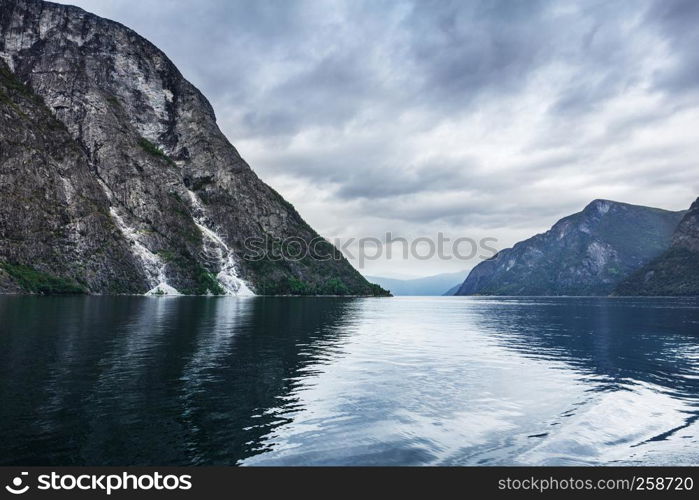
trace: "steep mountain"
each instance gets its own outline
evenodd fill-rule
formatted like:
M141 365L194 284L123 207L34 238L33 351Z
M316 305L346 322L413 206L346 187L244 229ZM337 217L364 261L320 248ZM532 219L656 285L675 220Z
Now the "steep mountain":
M76 291L90 282L96 290L121 289L129 284L147 290L147 284L131 256L129 245L117 229L109 213L109 202L93 174L88 159L78 144L72 139L65 126L55 118L39 98L26 87L0 61L0 200L0 257L0 292L43 292Z
M673 236L670 248L656 259L633 274L616 288L615 295L677 296L699 296L699 197L680 222Z
M453 296L457 295L458 292L461 287L461 283L459 284L454 286L449 289L444 293L443 292L442 296Z
M608 295L620 281L668 249L674 230L685 212L674 212L604 200L595 200L582 211L558 221L549 231L535 236L499 253L492 258L477 265L471 272L456 295Z
M0 59L2 78L0 98L0 194L0 292L18 291L49 292L82 290L93 293L296 294L386 294L382 289L367 282L331 245L323 240L278 193L261 181L219 130L212 106L159 49L126 27L74 7L33 0L0 0Z
M402 296L440 296L445 294L445 292L456 285L458 287L468 274L468 271L453 273L445 273L421 278L409 279L400 279L371 276L366 276L367 279L390 291L393 295Z

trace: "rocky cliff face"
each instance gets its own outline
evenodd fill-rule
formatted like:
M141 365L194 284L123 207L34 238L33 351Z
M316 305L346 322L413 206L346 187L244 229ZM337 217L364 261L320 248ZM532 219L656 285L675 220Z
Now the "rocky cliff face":
M118 230L109 214L110 203L92 173L90 164L84 152L72 138L64 125L55 118L40 98L24 85L0 61L0 200L0 292L50 292L90 286L97 290L121 289L131 284L139 289L147 289L147 283L131 256L129 245Z
M3 81L0 97L0 171L3 204L0 208L0 291L27 290L50 281L96 293L262 293L383 294L380 288L369 284L333 247L321 239L280 195L260 180L219 130L211 105L181 74L161 51L128 28L73 7L34 0L0 0L0 61ZM292 238L316 252L301 259L279 257L279 242Z
M616 295L676 296L699 296L699 199L697 199L690 208L678 226L673 236L670 248L656 259L633 274L619 285L615 291Z
M668 248L674 230L685 212L673 212L597 199L587 206L583 211L560 220L547 232L533 237L499 253L491 259L481 263L473 269L458 291L457 295L608 295L621 280L659 255Z

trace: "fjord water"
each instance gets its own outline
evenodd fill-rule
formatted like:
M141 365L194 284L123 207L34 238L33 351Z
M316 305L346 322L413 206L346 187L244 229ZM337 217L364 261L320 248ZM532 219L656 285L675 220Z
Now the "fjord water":
M408 297L387 299L339 298L291 298L1 297L0 306L0 464L45 465L161 465L178 464L309 465L680 464L699 464L699 301L693 299Z

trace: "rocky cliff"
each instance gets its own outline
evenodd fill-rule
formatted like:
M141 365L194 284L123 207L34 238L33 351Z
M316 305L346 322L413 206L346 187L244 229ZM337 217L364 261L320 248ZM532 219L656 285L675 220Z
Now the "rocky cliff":
M74 7L33 0L0 0L0 61L2 76L0 87L0 195L0 292L80 290L93 293L292 294L385 294L383 290L367 282L329 243L323 241L279 194L261 181L219 130L212 106L159 49L126 27ZM310 253L302 258L293 257L299 252L280 252L291 238Z
M673 236L670 248L656 259L633 274L615 289L615 295L677 296L699 296L699 199L697 199L690 208L678 226Z
M473 269L460 288L456 295L608 295L623 279L649 262L668 248L674 230L685 212L673 212L604 200L595 200L582 211L561 220L545 233L537 235L497 254L492 258L479 264Z

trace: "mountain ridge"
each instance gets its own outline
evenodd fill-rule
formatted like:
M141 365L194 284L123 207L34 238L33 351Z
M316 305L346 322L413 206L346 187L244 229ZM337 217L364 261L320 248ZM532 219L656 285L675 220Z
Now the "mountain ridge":
M608 295L621 280L659 255L668 247L674 230L684 213L596 198L580 212L561 218L549 230L517 243L511 248L503 250L490 259L479 264L473 269L458 291L456 295Z

